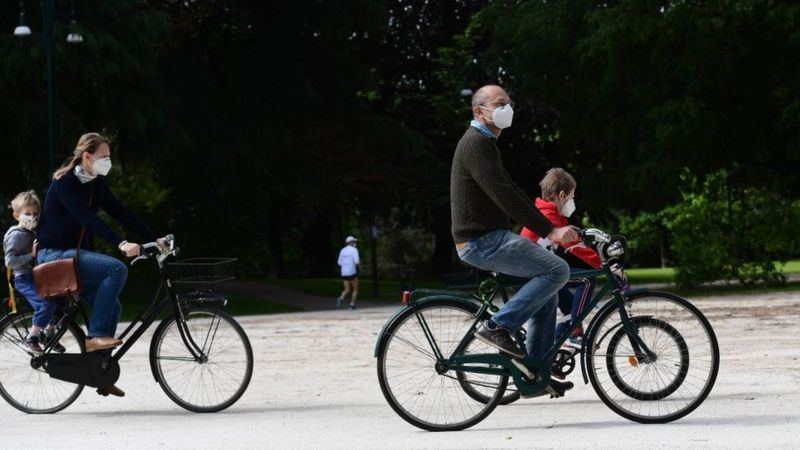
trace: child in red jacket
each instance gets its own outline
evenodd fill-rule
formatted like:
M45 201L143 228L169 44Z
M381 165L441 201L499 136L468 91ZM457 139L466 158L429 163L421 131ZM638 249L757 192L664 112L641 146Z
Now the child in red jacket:
M553 168L548 170L540 183L542 198L535 198L535 206L556 228L570 225L568 219L575 210L574 194L577 184L573 176L561 168ZM565 318L557 323L556 334L557 339L571 323L573 318L577 318L590 298L595 285L595 277L590 278L572 279L559 291L559 307ZM524 227L521 234L539 244L552 250L568 262L571 270L599 269L601 265L601 259L597 252L584 244L582 240L556 245L545 238L539 237L534 231ZM582 342L583 328L579 324L565 345L579 348ZM569 291L574 288L574 293Z

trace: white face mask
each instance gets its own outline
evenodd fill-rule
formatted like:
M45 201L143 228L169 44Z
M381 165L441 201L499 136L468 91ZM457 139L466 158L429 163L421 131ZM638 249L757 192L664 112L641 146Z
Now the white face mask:
M566 217L570 217L574 212L576 208L575 204L574 199L571 198L563 205L561 209L561 213Z
M106 176L112 168L111 157L106 158L98 159L94 161L92 165L92 169L95 175Z
M36 216L29 214L20 214L19 219L19 226L28 230L32 230L38 226L38 222L39 218Z
M500 129L504 129L509 127L512 123L514 111L511 105L508 104L501 107L496 108L493 112L492 117L492 121L493 125ZM481 107L487 109L489 108Z
M502 129L508 128L512 124L513 116L514 111L511 105L503 105L505 106L495 109L492 116L492 120L494 124L497 128Z

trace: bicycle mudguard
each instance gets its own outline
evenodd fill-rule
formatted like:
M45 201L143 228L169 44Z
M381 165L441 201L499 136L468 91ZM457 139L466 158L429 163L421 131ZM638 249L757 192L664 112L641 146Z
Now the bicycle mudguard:
M383 325L378 337L374 350L374 357L378 357L380 349L384 341L386 331L393 322L402 314L408 310L413 308L417 305L422 305L435 300L449 300L473 305L477 307L474 300L470 297L459 295L450 291L421 289L413 291L409 297L408 304L401 307L393 313L393 314ZM415 295L416 294L419 290L419 294Z
M67 353L63 354L49 353L37 358L50 376L54 378L72 383L87 385L93 387L103 387L112 385L118 380L120 373L119 364L108 356L94 353L74 354Z
M606 310L617 308L616 302L612 299L611 301L607 301L594 316L586 328L586 337L583 342L581 348L580 353L581 373L585 384L589 383L588 375L586 369L586 346L589 341L594 342L594 335L597 322L599 317L603 317Z

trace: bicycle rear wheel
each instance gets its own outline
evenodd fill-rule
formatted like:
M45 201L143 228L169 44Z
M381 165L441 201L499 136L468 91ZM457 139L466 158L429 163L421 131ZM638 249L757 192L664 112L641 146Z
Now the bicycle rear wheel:
M474 316L478 309L477 305L451 300L435 300L406 310L387 327L378 354L377 372L381 389L387 401L397 414L413 425L429 431L448 431L461 430L477 424L491 413L502 398L508 381L508 376L469 373L469 377L457 371L437 371L437 359L426 335L427 331L445 358L451 356L474 322ZM479 392L489 400L484 402L477 400L471 395L472 391ZM464 385L471 386L469 394Z
M493 399L497 387L494 383L498 381L495 377L469 372L457 372L457 376L467 394L476 401L486 404ZM473 335L466 346L464 354L475 354L498 353L497 349L474 337ZM506 387L504 394L497 405L508 405L520 399L520 393L513 384Z
M637 357L628 333L624 328L616 308L610 308L603 311L590 331L586 347L586 359L588 375L593 387L605 404L621 416L640 423L664 423L676 420L690 413L702 403L713 388L719 368L719 349L715 334L710 324L700 311L686 300L672 294L657 292L632 295L626 302L626 307L640 338L656 356L653 360Z
M22 312L6 316L0 323L0 394L11 406L26 413L37 414L55 413L72 404L80 395L85 386L51 378L43 367L35 367L32 363L33 355L24 348L23 343L29 333L33 317L33 311ZM59 342L69 353L84 353L85 338L83 332L73 324L65 324L66 330Z
M252 349L248 338L236 320L226 313L215 308L203 307L194 308L184 312L186 328L190 337L205 355L198 361L190 352L181 336L180 326L174 315L165 319L155 331L150 350L150 363L158 382L168 397L181 407L194 412L216 412L231 406L243 395L249 384L253 369Z

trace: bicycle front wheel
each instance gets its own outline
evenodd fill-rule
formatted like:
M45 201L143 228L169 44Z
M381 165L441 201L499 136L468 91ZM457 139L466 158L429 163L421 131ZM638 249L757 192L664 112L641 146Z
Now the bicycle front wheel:
M589 333L586 349L587 372L593 387L605 404L621 416L640 423L664 423L676 420L690 413L702 403L713 388L719 368L719 349L715 334L708 321L699 310L686 300L672 294L657 292L650 292L631 296L626 301L627 312L642 341L655 355L654 359L638 357L633 341L623 326L617 308L610 308L602 312Z
M432 347L433 342L445 359L450 357L470 330L478 309L477 305L451 300L434 300L406 310L388 326L383 337L384 341L379 349L377 371L381 389L386 399L397 414L413 425L429 431L448 431L461 430L477 424L492 412L502 398L508 381L508 376L471 373L467 375L459 371L449 370L443 371Z
M50 377L43 367L33 363L33 355L24 348L23 342L28 335L32 324L33 312L28 311L6 316L0 323L0 394L11 406L26 413L37 414L55 413L72 404L80 395L85 386L67 382ZM74 324L65 324L66 330L59 342L69 353L84 353L85 335ZM42 341L44 348L49 342Z
M150 350L150 362L157 380L168 397L181 407L194 412L216 412L231 406L243 395L249 384L253 369L253 358L251 345L244 331L235 319L226 313L215 308L200 307L184 311L186 339L191 339L200 350L200 357L196 358L190 351L182 336L182 327L174 315L165 319L155 331Z

